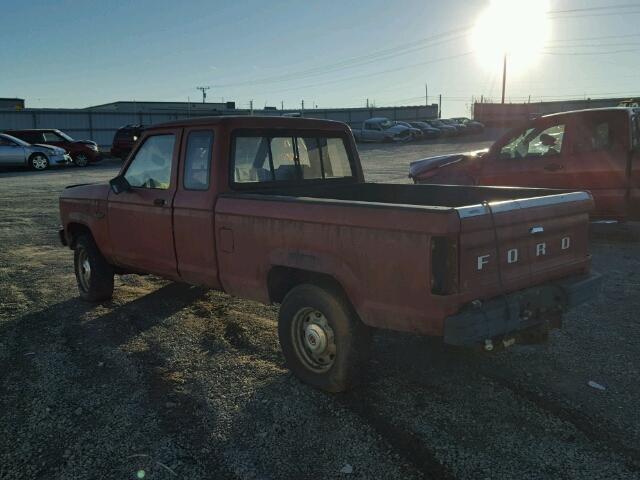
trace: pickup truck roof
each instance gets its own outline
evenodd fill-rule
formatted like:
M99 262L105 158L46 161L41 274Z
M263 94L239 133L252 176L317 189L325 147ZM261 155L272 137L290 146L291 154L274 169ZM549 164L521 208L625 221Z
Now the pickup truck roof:
M203 117L179 120L158 124L149 127L145 130L152 130L173 127L201 125L224 125L230 128L258 128L309 129L318 129L336 131L345 131L347 128L344 123L330 120L314 119L295 117L255 116L219 116L215 117Z
M536 118L544 118L565 116L576 115L582 115L587 114L590 112L605 112L609 111L614 112L621 112L626 111L630 115L634 113L640 112L640 108L626 107L604 107L600 108L597 108L567 111L548 114L543 115Z

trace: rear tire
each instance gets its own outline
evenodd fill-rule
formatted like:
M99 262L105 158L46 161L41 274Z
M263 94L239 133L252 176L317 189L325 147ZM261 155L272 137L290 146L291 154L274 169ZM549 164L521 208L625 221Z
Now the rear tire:
M34 170L41 171L45 170L49 167L49 163L48 159L45 154L39 153L33 153L29 158L29 166Z
M302 284L292 289L285 297L280 308L278 330L281 347L288 367L302 381L316 388L329 392L343 392L358 382L369 355L371 339L371 329L362 323L347 300L339 292L309 284Z
M113 295L114 281L114 272L112 266L108 263L99 250L93 239L90 235L83 234L76 241L74 252L74 262L75 272L79 293L81 298L86 301L93 302L101 301L110 299Z

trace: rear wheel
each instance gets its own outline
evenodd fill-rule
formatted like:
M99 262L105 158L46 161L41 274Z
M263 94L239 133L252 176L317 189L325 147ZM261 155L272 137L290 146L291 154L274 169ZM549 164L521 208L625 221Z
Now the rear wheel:
M112 267L102 255L91 236L87 235L82 235L77 239L74 251L74 263L75 271L80 297L84 300L92 302L106 300L112 298L114 283L114 272Z
M39 153L34 153L29 159L29 164L32 169L37 170L45 170L49 167L49 163L48 159L45 154Z
M330 392L345 391L360 380L363 368L368 358L371 338L370 328L362 323L347 301L339 292L309 284L304 284L296 287L287 294L281 306L279 317L279 339L288 366L297 377L316 388Z
M89 161L88 156L83 153L79 153L74 156L74 164L77 166L81 167L85 167L88 165Z

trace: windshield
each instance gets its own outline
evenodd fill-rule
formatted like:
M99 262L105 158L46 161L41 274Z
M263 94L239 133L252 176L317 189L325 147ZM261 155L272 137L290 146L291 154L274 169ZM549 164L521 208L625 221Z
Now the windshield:
M73 142L74 140L74 139L65 133L61 131L57 130L55 130L55 134L56 133L63 138L68 141Z
M394 125L394 123L389 120L385 120L379 123L379 124L383 129L387 129L393 127Z
M30 145L30 144L22 140L7 134L3 134L1 138L4 138L13 142L14 142L19 145L25 147Z

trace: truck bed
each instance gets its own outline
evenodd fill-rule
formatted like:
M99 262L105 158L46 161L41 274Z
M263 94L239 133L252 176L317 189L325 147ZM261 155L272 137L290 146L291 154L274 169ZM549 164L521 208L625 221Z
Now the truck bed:
M481 204L485 202L495 202L563 194L566 190L513 187L462 186L456 185L402 184L368 183L329 185L325 184L307 185L303 187L281 187L257 190L250 190L251 194L270 195L304 198L310 198L355 202L432 207L435 211L443 208L456 208Z

